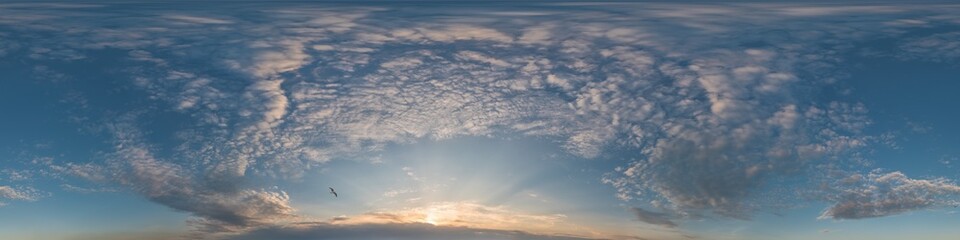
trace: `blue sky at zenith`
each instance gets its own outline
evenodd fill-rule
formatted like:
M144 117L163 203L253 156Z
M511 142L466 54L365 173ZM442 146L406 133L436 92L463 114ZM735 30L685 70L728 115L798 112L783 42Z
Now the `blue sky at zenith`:
M954 239L960 235L960 127L956 101L960 100L960 5L947 2L910 3L672 2L333 2L170 2L0 2L0 195L0 239L768 239Z

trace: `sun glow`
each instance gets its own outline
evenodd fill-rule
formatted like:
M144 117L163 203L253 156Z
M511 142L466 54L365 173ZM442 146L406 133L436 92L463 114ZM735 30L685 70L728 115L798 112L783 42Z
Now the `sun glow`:
M456 223L457 217L462 215L461 209L454 207L447 206L443 205L436 205L425 208L427 209L420 210L423 215L423 222L433 225L457 225Z
M425 222L432 225L438 225L437 219L435 211L434 212L431 208L426 214L424 221Z
M422 223L436 226L459 227L466 227L482 229L509 230L518 230L537 233L556 234L565 234L587 236L592 236L595 232L588 228L579 227L578 225L568 221L567 216L562 214L536 214L526 213L519 210L502 206L488 206L472 202L437 202L424 207L403 209L405 210L375 212L349 217L342 217L334 220L334 224L357 224L412 223Z

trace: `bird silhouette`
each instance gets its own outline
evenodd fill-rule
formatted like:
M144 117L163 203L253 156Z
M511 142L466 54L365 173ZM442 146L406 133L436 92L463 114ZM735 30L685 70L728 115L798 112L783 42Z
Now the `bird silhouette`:
M332 187L327 187L330 189L330 193L334 195L336 197L338 197L338 195Z

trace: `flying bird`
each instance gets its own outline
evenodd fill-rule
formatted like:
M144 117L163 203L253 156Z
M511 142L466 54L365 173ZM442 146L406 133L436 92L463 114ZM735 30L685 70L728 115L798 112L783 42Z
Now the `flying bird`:
M336 197L338 197L338 195L332 187L327 187L330 189L330 193L334 195Z

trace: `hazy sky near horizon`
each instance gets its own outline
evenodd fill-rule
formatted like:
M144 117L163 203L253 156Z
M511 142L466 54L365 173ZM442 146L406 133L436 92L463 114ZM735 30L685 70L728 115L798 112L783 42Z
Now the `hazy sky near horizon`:
M960 111L955 111L960 93L960 4L833 3L561 2L490 3L474 2L419 3L219 2L204 3L90 2L0 3L0 239L778 239L953 239L960 234L960 184Z

